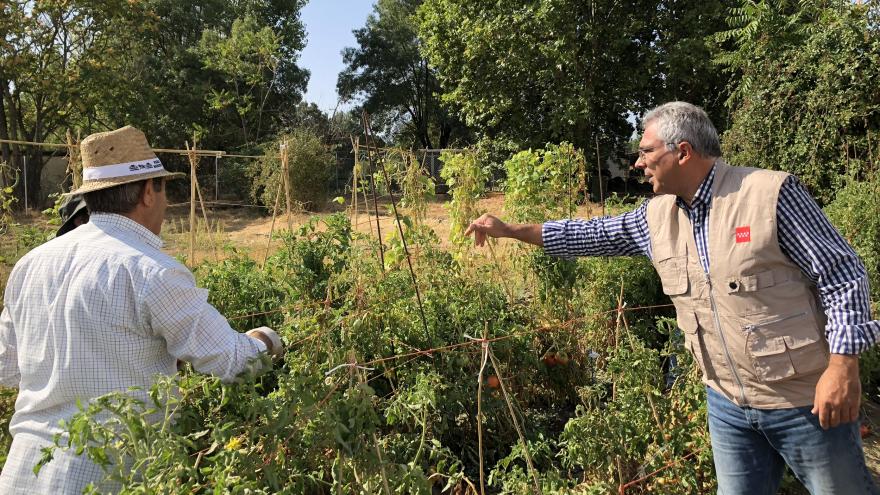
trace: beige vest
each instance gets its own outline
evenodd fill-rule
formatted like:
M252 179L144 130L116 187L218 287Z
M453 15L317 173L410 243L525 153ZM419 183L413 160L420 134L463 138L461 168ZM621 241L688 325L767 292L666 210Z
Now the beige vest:
M787 173L729 166L719 160L716 164L707 232L710 270L708 276L701 266L691 223L684 211L677 206L674 194L654 197L648 204L647 215L653 254L653 263L661 279L664 293L670 296L676 308L679 328L684 332L686 344L702 371L703 381L738 405L769 409L799 407L813 404L816 383L828 364L829 352L824 333L825 320L815 288L778 246L776 211L778 195Z

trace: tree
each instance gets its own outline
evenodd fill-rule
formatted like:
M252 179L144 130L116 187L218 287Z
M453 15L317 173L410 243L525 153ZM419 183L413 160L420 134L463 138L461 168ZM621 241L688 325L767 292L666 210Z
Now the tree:
M85 62L100 64L113 56L106 50L113 26L121 27L123 33L141 20L142 11L134 7L127 9L127 2L119 0L108 0L89 2L58 2L46 1L14 1L3 6L3 16L8 20L0 24L2 43L0 70L0 138L15 140L41 142L72 122L86 109L81 94L86 91ZM18 197L24 196L26 186L28 197L35 197L40 189L40 176L43 160L43 150L37 146L27 148L14 144L2 144L0 148L4 160L8 160L16 169L23 170L25 158L29 164L16 191ZM1 180L5 183L10 177L5 177ZM98 55L106 55L103 61ZM121 15L128 10L127 17Z
M228 37L213 29L204 31L199 47L205 67L216 72L226 83L223 87L213 89L207 97L211 109L228 115L236 124L240 131L239 141L245 143L259 142L263 129L263 115L268 100L278 79L280 39L269 26L260 27L253 15L235 20Z
M121 70L105 70L106 83L99 87L104 92L96 96L97 114L109 127L130 123L144 129L153 140L177 147L197 129L203 136L202 145L224 149L253 150L263 136L277 133L288 111L300 100L308 78L308 72L296 66L297 58L305 44L305 31L299 16L305 0L239 0L233 1L143 0L149 15L149 29L136 31L136 39L118 50L126 55L117 65ZM245 115L230 115L237 110L222 98L230 95L249 110ZM114 98L110 92L124 91L130 98ZM139 76L133 80L125 80L131 72ZM253 98L257 103L249 106L243 101Z
M655 27L654 40L651 44L652 49L644 69L650 74L647 104L652 106L675 100L688 101L704 108L718 129L725 129L727 125L727 89L731 81L735 82L737 74L725 73L713 60L719 47L711 40L711 36L727 27L727 12L725 5L729 3L721 0L662 0L657 3L655 19L652 23Z
M730 12L731 28L715 36L717 42L730 42L734 46L720 55L719 60L730 71L742 75L732 87L728 104L731 111L731 127L723 136L725 155L735 164L789 171L799 176L822 204L828 203L850 179L864 180L875 173L878 136L880 132L880 32L877 21L880 17L880 6L875 2L862 6L840 1L744 1Z
M634 130L632 121L650 107L670 99L684 99L716 109L722 106L714 101L725 84L713 67L705 36L724 19L719 1L638 0L624 5L614 0L579 1L575 0L508 0L488 4L461 0L427 0L420 9L419 33L423 41L423 51L438 72L445 101L461 111L466 123L487 137L512 141L522 147L543 148L546 143L568 141L591 154L599 140L602 156L623 154Z
M632 126L628 121L629 114L643 106L646 73L639 70L648 55L652 31L643 12L652 12L654 2L639 0L623 8L613 1L505 1L489 5L461 0L427 0L420 10L420 33L428 59L437 68L446 101L460 109L467 123L490 137L508 139L524 147L543 147L545 143L568 140L580 148L594 149L595 138L602 139L605 148L618 148L631 134Z
M359 47L343 50L343 59L347 67L339 74L337 89L343 100L362 99L364 108L371 112L373 122L382 126L387 133L405 144L418 145L424 148L445 148L454 140L467 139L467 131L459 120L442 105L438 98L440 90L435 71L420 53L420 41L417 35L416 11L423 0L378 0L364 27L353 32Z
M224 149L255 149L265 136L276 133L304 90L309 73L297 67L296 60L305 43L305 30L298 16L305 0L212 0L196 2L191 0L23 0L3 3L0 12L0 138L32 141L63 140L65 129L79 129L85 134L129 124L142 128L155 146L178 147L197 130L203 134L202 146L220 146ZM27 181L22 180L16 195L21 198L25 181L31 198L38 192L43 150L2 144L0 155L21 170L23 153L29 153ZM234 94L246 111L237 122L230 122L225 113L212 110L216 95ZM254 58L271 70L257 72L258 80L244 78L241 69L252 66ZM215 41L207 51L198 50L203 37ZM229 40L246 41L242 47L232 47ZM253 106L244 100L255 94Z

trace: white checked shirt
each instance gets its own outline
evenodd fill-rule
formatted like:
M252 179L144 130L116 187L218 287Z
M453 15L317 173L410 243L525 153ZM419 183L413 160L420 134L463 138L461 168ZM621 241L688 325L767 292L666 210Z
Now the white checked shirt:
M15 265L8 281L0 323L0 385L20 389L10 424L13 443L0 479L0 493L81 493L83 487L101 475L101 470L83 458L56 452L56 458L34 477L32 469L40 457L39 448L51 444L59 421L77 413L77 399L87 404L88 400L113 391L125 391L134 386L148 390L156 374L175 375L177 359L192 363L195 369L228 381L247 368L251 359L267 349L263 343L232 330L225 318L207 302L208 290L196 288L194 278L187 268L160 250L163 241L143 226L121 215L93 214L90 222L31 251ZM148 403L145 391L130 392Z

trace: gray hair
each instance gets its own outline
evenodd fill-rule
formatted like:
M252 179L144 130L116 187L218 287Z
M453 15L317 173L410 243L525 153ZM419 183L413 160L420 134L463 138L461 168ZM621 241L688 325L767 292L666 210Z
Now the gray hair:
M90 213L107 213L126 214L132 212L135 208L140 200L141 195L148 182L152 182L153 192L162 192L164 181L160 178L149 179L123 184L117 186L86 193L82 196Z
M679 101L674 101L659 106L649 111L642 120L641 127L643 131L650 125L656 125L655 130L658 138L669 144L675 144L686 141L690 144L696 153L706 157L719 157L721 153L719 137L715 128L705 111L701 108L690 103Z

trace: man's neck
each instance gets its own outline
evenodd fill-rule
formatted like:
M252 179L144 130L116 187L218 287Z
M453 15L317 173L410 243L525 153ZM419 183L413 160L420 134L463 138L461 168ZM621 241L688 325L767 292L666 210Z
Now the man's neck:
M136 207L132 212L120 214L141 225L156 235L160 235L161 223L156 229L144 208Z
M714 166L715 160L713 157L708 159L702 159L695 163L694 164L693 172L690 177L684 192L678 196L690 207L698 190L708 176Z

